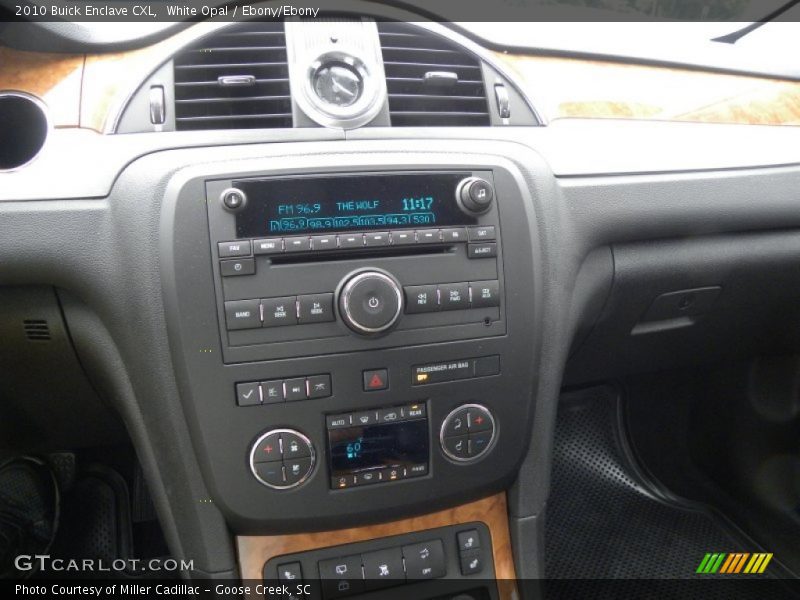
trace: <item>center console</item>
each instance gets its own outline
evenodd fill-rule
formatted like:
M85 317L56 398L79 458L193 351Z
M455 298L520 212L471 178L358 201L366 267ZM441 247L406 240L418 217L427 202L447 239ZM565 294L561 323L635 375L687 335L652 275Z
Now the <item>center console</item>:
M291 169L282 169L279 161L233 161L188 168L174 175L166 189L165 224L173 234L165 258L174 268L174 283L166 283L176 302L167 308L193 439L212 498L235 531L246 534L317 531L397 519L469 502L503 490L512 483L526 451L532 423L533 363L538 335L534 258L537 250L534 204L522 176L509 161L487 155L462 163L441 154L338 154L333 149L323 160L294 156Z

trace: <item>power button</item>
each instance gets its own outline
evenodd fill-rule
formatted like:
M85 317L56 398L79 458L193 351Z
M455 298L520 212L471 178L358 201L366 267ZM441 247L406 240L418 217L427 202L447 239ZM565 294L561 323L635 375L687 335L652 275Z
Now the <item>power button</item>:
M402 294L400 285L389 275L378 271L367 271L355 275L345 283L340 292L339 307L344 322L355 332L364 335L375 334L389 329L398 319L402 310Z

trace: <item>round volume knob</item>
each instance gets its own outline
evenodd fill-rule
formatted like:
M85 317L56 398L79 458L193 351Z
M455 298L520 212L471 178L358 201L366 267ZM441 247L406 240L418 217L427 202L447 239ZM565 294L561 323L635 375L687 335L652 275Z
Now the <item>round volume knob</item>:
M343 320L350 329L361 335L374 335L385 331L392 327L398 320L402 311L403 296L400 284L393 278L385 273L377 271L364 271L353 276L344 283L339 294L339 309Z
M491 207L494 197L494 190L492 184L484 179L476 177L472 177L462 180L459 184L456 193L456 198L462 210L468 214L481 214L487 212Z

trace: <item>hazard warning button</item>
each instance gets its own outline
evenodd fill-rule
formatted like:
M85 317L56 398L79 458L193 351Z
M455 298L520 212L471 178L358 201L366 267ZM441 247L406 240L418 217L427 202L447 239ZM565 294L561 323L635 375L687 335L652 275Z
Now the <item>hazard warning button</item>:
M365 391L375 391L388 389L389 385L388 374L388 369L377 369L373 370L367 370L363 371L363 386Z

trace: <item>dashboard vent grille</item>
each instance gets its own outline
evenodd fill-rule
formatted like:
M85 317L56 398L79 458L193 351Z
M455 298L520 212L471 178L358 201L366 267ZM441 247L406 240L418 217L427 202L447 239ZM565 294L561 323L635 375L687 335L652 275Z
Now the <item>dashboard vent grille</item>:
M230 27L201 40L177 54L174 60L176 130L252 128L292 128L292 118L284 26L282 22L253 22Z
M395 22L379 22L378 27L386 76L391 123L395 126L486 126L491 125L480 60L466 50L445 38L411 25Z
M48 322L45 320L32 319L23 321L23 326L26 338L30 341L49 341L51 338Z

